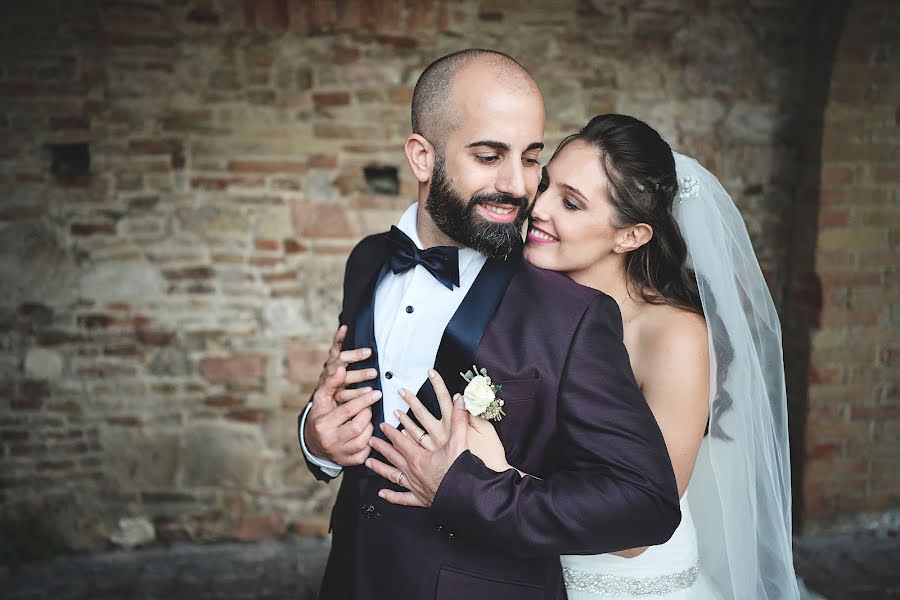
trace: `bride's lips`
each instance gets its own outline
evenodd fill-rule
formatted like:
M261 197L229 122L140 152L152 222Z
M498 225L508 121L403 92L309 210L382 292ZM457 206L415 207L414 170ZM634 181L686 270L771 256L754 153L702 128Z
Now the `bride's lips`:
M539 244L550 244L557 243L559 240L555 237L535 226L532 224L528 231L527 240Z
M514 222L518 214L519 207L507 204L495 204L482 202L477 205L477 209L482 216L488 220L496 223L500 223L504 224Z

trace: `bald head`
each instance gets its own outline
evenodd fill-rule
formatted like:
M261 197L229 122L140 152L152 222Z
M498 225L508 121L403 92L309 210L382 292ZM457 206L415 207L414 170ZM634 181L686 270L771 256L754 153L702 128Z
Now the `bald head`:
M424 137L440 150L451 133L462 125L464 114L459 102L459 95L466 92L466 83L473 85L472 92L485 93L484 85L495 85L504 92L525 95L540 94L537 85L524 66L511 57L501 52L482 49L466 49L439 58L426 68L418 80L413 94L411 119L413 132Z

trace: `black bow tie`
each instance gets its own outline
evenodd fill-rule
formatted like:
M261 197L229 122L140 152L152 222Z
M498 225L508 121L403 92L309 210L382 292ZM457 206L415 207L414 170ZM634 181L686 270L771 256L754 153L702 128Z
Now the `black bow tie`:
M396 226L392 226L390 231L387 235L391 248L391 252L389 266L394 274L399 274L420 265L429 271L439 282L452 291L454 286L459 287L458 248L454 247L443 246L420 250L413 241Z

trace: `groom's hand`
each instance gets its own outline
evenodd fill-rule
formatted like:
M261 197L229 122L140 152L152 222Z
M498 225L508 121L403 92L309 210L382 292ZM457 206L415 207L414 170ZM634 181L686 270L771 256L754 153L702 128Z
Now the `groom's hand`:
M315 456L327 459L344 467L362 464L368 456L370 451L369 441L372 436L373 431L371 406L381 398L381 391L370 389L353 399L339 405L335 400L332 386L327 386L316 390L305 425L304 438L308 449Z
M372 353L368 348L340 351L347 326L342 326L338 331L312 400L312 405L305 421L304 438L308 450L315 456L327 459L344 467L362 464L371 451L368 443L373 431L371 406L381 398L381 392L370 387L355 389L346 389L347 385L374 379L378 375L375 369L347 371L347 364L367 358Z
M390 444L376 437L370 439L371 446L385 457L393 466L388 465L371 458L365 461L366 466L388 480L407 488L410 492L399 492L383 488L378 495L391 503L409 506L430 507L444 477L461 453L467 449L468 414L465 409L462 396L456 396L454 402L449 439L442 445L432 450L428 450L386 423L381 423L381 428L391 443Z

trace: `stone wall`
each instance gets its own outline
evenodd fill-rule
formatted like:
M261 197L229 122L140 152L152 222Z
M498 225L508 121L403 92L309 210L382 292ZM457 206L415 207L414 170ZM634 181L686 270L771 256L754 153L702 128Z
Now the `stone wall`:
M806 157L811 168L796 202L795 237L791 269L792 291L787 311L790 329L786 351L809 359L793 365L806 371L805 380L797 377L794 397L801 398L805 425L795 438L804 442L794 452L805 452L806 463L794 487L802 494L804 515L808 521L828 522L861 512L877 512L900 508L900 407L897 385L900 372L900 281L898 277L900 234L900 50L900 3L888 1L851 2L837 47L821 121L820 147Z
M467 46L504 49L530 67L546 96L549 148L595 114L614 111L636 115L656 126L675 148L697 157L719 176L742 210L779 306L791 281L790 236L806 95L804 75L817 56L809 51L810 19L819 3L776 0L477 2L224 0L40 1L9 7L0 26L0 278L0 433L3 507L8 513L36 512L79 548L100 548L116 531L121 517L146 518L160 539L250 539L293 531L322 532L336 488L312 481L297 450L296 419L314 384L336 321L343 261L356 239L389 226L412 200L415 187L402 153L412 88L423 67L442 54ZM895 173L851 163L847 183L878 182L886 200ZM869 213L853 213L845 234L867 239ZM846 404L873 402L854 386L840 392ZM882 225L881 265L897 236ZM873 332L897 331L895 309ZM862 299L868 306L884 300L875 288ZM878 108L879 130L889 135L891 126ZM896 362L896 347L877 358Z

